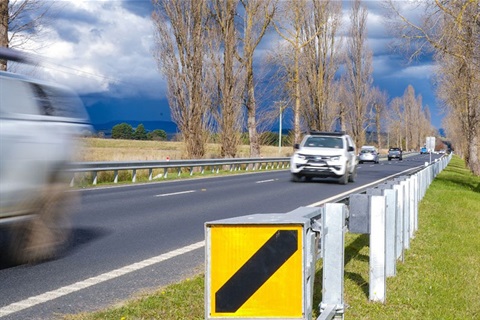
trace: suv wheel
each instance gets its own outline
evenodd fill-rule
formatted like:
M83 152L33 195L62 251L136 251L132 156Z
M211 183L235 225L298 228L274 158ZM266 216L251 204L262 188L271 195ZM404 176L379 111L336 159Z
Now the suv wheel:
M344 185L348 184L349 178L349 174L347 170L344 175L339 178L339 183L343 185Z
M350 182L354 182L356 181L357 173L357 168L355 167L353 172L349 175L348 180Z
M43 198L33 219L22 223L14 227L12 231L10 254L10 258L13 263L33 263L53 258L69 237L70 231L68 224L68 215L62 210L69 200L72 193L64 193L65 187L63 183L55 183L45 189Z
M292 173L291 177L291 181L296 182L300 182L302 177L302 176L296 173Z

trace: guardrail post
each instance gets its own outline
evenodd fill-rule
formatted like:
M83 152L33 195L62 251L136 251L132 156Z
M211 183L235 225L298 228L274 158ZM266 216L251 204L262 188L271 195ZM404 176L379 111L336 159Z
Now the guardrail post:
M415 195L415 185L414 180L412 175L409 179L408 177L409 185L409 213L410 211L409 218L409 235L411 239L414 238L415 226L415 214L416 210Z
M397 219L397 190L393 189L393 186L382 185L377 189L371 189L367 190L367 195L369 192L373 195L380 195L385 196L386 206L385 220L386 230L386 276L389 277L395 276L396 272L396 256L397 258L396 250L397 228L396 229Z
M149 170L149 179L148 177L149 181L153 180L153 170L151 167Z
M414 232L418 231L418 215L420 198L419 191L419 177L418 173L413 175L414 187Z
M118 183L118 170L114 170L114 183Z
M370 268L369 299L373 301L378 301L384 303L386 299L386 238L385 215L386 200L384 196L370 196L370 203L371 214L370 225Z
M404 226L403 223L404 207L405 187L401 183L393 186L393 187L397 192L397 199L396 203L397 207L396 212L396 259L400 259L403 261L404 257L403 255L404 251L403 230Z
M345 220L347 213L346 205L338 203L327 203L322 217L322 228L321 241L323 256L323 274L322 301L320 305L320 316L316 319L332 319L327 317L333 313L328 311L335 309L335 319L343 319L344 311L344 263L345 241Z
M403 250L411 248L410 247L410 221L409 223L410 214L409 187L409 180L407 179L408 180L400 181L400 185L402 185L404 189L403 206L402 218L403 232L402 238L403 240ZM404 257L403 255L402 260L402 262Z
M93 179L92 184L95 185L97 184L97 171L93 171L92 173Z
M133 169L132 172L132 182L136 182L136 169Z
M350 211L349 212L349 221L348 228L350 233L366 234L370 233L370 213L368 196L365 194L352 194L349 198Z

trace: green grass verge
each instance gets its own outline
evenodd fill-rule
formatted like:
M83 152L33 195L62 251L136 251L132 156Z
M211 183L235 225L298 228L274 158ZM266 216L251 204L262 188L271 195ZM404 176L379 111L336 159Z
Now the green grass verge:
M405 261L397 263L397 276L387 279L387 302L383 304L368 301L369 241L368 235L359 235L347 234L345 256L345 296L346 308L345 319L480 319L480 178L471 175L460 158L454 156L448 167L434 180L420 204L419 213L419 228L410 244L410 249L405 252ZM151 295L127 302L121 306L100 312L66 316L70 320L92 319L204 319L204 274L197 277L166 287ZM316 279L313 305L317 306L321 299L321 279L322 271L319 267ZM318 310L314 310L314 318L318 317Z

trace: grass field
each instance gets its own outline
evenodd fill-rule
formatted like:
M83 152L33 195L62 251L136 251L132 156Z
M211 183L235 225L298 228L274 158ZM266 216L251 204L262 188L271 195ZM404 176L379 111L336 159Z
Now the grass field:
M76 158L76 161L147 161L154 160L159 161L164 160L168 157L171 160L179 160L185 158L184 143L171 141L152 141L126 140L91 138L84 138L79 142L82 147ZM266 157L283 157L290 156L292 152L292 147L265 146L261 146L261 156ZM205 158L220 158L220 144L207 144ZM246 158L250 157L250 150L248 145L239 145L237 158Z
M405 261L397 263L397 276L387 279L387 300L385 304L368 302L369 256L369 235L359 235L347 234L345 256L345 298L346 306L345 319L480 319L480 178L471 175L460 158L454 156L448 167L434 180L420 204L419 213L419 229L405 254ZM66 316L70 320L91 319L204 319L204 275L200 274L195 277L167 287L159 289L156 293L137 299L125 302L122 306L94 313ZM313 305L317 306L321 300L321 267L317 273ZM314 318L318 316L315 309Z
M185 158L184 144L182 142L166 141L146 141L91 138L82 138L79 143L81 147L74 160L80 162L152 161L176 160L180 160ZM261 157L287 157L291 155L293 147L261 146ZM92 186L93 177L90 172L75 174L75 187L81 187ZM103 171L98 173L97 181L98 185L112 184L114 179L114 171ZM220 158L220 144L207 144L205 159ZM123 170L118 172L118 184L131 183L132 179L132 170ZM190 178L190 172L185 169L179 177L176 168L169 169L168 179L186 178ZM250 150L248 145L239 145L237 158L250 158ZM149 182L149 170L137 170L136 182ZM164 169L153 169L153 177L163 180ZM209 174L207 170L204 174ZM230 173L227 169L226 173Z

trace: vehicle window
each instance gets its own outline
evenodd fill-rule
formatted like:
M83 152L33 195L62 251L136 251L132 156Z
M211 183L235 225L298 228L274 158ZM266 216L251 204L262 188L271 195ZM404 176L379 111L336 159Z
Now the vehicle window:
M79 99L76 95L69 91L58 88L46 86L41 86L36 84L32 84L37 94L37 100L43 115L59 117L86 119L87 117Z
M305 143L305 147L336 148L343 148L343 141L341 138L335 137L309 137Z
M37 103L40 109L40 113L43 115L50 115L50 116L54 115L54 109L49 100L47 95L43 89L38 85L36 84L32 84L32 86L36 94L36 97Z
M0 107L1 112L16 114L30 114L37 115L39 111L38 110L35 103L31 102L32 93L29 87L26 83L21 81L4 78L0 78Z

